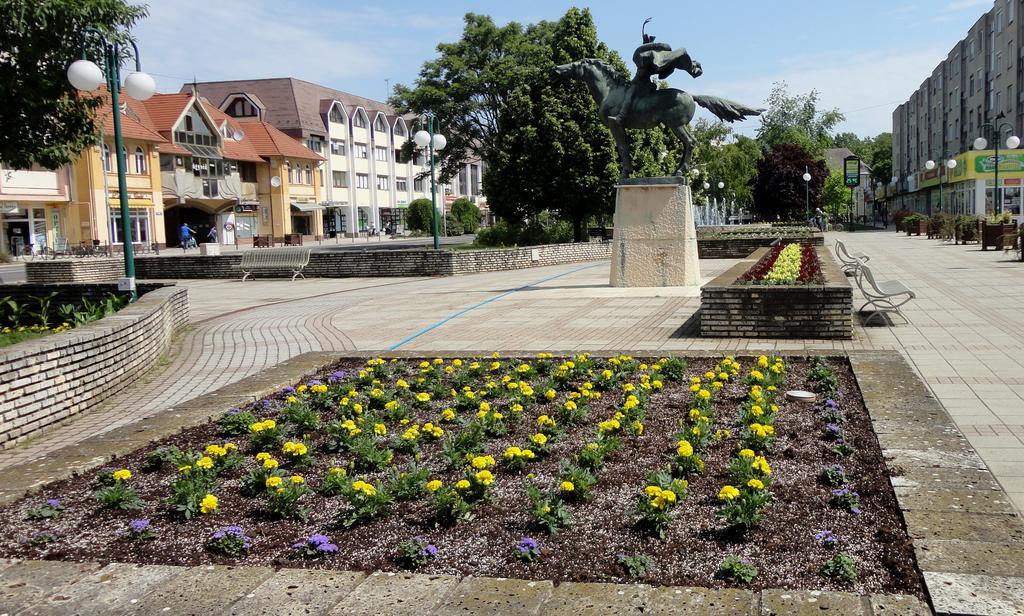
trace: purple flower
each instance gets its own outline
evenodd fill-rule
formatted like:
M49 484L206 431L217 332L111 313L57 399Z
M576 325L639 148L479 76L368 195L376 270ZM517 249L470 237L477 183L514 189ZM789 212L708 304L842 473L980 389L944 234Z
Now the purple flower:
M295 392L295 387L291 386L285 386L281 392L285 395L289 395Z
M845 474L844 467L840 464L834 464L824 467L824 469L829 471L840 474Z
M261 401L262 406L265 408L269 408L272 404L270 400L265 399Z
M838 538L831 530L823 530L814 535L815 539L827 547L835 546L838 542Z
M333 373L328 377L328 383L334 383L343 380L347 376L345 371L337 371Z
M830 409L836 409L840 406L838 404L835 400L829 399L825 401L825 406Z
M312 387L316 385L323 385L323 382L319 380L315 379L314 379L306 383L307 387Z
M427 544L425 548L420 551L419 555L425 557L434 557L438 554L438 550L433 544Z
M839 488L831 490L832 496L845 496L850 494L850 490L844 486L843 488Z
M147 519L137 519L129 522L129 526L132 532L137 533L143 532L148 529L150 525L150 521Z
M324 544L330 543L330 539L328 536L321 534L313 534L307 540L310 545L314 546L318 546Z
M338 546L332 543L323 543L316 546L316 550L326 553L336 553L338 550Z
M52 507L60 507L61 505L61 501L57 499L50 499L46 501L47 505L51 506Z
M860 514L862 511L860 507L858 506L854 506L850 508L850 512L854 513L855 514Z
M532 538L528 537L523 537L518 543L516 547L518 551L525 554L537 550L538 544L536 540Z
M825 429L827 433L833 435L837 435L841 434L841 428L838 424L830 423L826 425Z
M239 414L241 412L241 408L235 407L228 410L227 415L231 416Z
M213 533L211 537L213 539L221 539L227 536L244 539L247 545L249 540L244 534L244 532L242 528L238 526L227 526Z

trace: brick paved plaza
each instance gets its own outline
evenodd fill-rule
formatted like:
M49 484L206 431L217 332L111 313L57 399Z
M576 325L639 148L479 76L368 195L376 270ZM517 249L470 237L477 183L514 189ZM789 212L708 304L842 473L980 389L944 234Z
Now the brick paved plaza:
M877 279L901 279L919 294L905 311L910 324L856 326L853 341L720 340L696 338L699 294L693 289L613 289L607 286L607 261L440 279L258 280L253 282L179 281L190 289L192 326L180 335L168 359L143 382L103 405L14 449L0 453L0 462L8 471L84 439L139 420L309 351L397 350L422 352L527 351L648 351L661 354L679 350L732 351L774 349L898 350L905 355L941 402L1011 496L1018 511L1024 508L1024 419L1021 306L1024 271L1012 255L888 232L862 232L843 236L851 249L869 254ZM702 274L707 281L736 262L729 260L703 260Z

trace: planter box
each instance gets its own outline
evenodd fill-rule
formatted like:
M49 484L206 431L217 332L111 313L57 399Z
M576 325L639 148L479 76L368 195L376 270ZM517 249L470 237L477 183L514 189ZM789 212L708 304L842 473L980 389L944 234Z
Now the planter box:
M913 235L928 235L929 231L929 221L925 220L919 220L916 223L912 221L904 223L905 228L908 236Z
M986 250L990 247L997 249L1013 248L1016 246L1017 232L1017 227L1013 224L992 224L982 221L981 226L980 235L982 243L982 250Z
M823 248L816 248L825 280L825 285L745 285L736 281L769 251L764 247L703 287L701 297L701 335L707 337L821 339L852 339L852 288L829 252Z

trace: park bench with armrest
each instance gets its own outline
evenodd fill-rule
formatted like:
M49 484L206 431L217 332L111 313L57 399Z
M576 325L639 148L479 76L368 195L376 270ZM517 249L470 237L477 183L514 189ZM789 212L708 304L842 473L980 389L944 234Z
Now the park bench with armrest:
M242 280L246 280L255 273L269 271L291 271L293 282L297 276L304 278L302 271L308 264L310 259L310 249L302 250L272 250L260 251L254 250L243 252L240 263L232 265L232 269L240 269L244 274Z
M916 298L916 293L900 281L888 281L876 282L870 268L861 262L856 273L856 279L858 286L866 301L864 305L857 312L861 313L869 306L873 307L873 312L864 322L865 326L873 318L887 312L895 313L909 323L900 310L901 306Z
M862 253L850 253L842 241L836 240L836 255L842 265L842 271L848 275L855 275L858 269L866 262L870 260L870 257Z

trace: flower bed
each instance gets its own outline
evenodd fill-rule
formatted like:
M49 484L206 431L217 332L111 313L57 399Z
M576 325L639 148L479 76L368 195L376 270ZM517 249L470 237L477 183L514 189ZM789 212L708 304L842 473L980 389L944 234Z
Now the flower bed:
M373 360L364 366L347 364L330 374L145 448L82 476L55 483L0 511L8 530L0 550L4 556L173 564L224 563L365 570L396 569L565 581L610 581L640 578L654 584L843 590L922 594L921 582L871 425L846 362L748 358L640 360L624 356L600 361L583 355L571 359ZM818 408L785 403L781 392L789 388L814 389L833 401Z
M823 284L824 278L815 248L809 244L790 243L774 245L767 254L741 276L739 281L751 284L772 285L794 285Z

